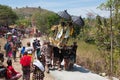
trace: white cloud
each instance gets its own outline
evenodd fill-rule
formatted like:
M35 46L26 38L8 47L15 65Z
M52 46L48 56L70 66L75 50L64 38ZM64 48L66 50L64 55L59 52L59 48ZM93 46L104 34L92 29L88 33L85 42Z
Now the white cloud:
M79 8L70 8L68 9L68 13L70 13L72 15L80 16L84 17L88 16L85 14L89 13L89 12L94 14L95 15L99 15L103 17L109 17L109 11L102 11L98 9L95 8L97 7L83 7Z

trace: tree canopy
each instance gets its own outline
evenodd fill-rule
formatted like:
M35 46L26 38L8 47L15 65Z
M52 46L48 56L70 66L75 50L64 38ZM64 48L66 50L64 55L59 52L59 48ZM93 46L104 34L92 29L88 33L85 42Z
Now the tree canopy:
M60 20L58 16L54 13L50 12L39 12L35 14L32 16L32 18L36 25L38 29L40 29L42 32L47 33L49 32L52 25L58 24L59 20Z
M0 5L0 25L6 25L7 26L11 24L15 23L16 19L18 19L18 18L15 12L12 11L12 8L9 7L4 5Z

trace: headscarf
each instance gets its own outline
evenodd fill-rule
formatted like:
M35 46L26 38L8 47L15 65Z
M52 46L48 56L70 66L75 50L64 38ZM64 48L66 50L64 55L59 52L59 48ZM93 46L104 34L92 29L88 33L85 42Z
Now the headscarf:
M38 67L41 71L44 71L45 70L43 65L40 61L36 59L37 60L34 60L33 64Z

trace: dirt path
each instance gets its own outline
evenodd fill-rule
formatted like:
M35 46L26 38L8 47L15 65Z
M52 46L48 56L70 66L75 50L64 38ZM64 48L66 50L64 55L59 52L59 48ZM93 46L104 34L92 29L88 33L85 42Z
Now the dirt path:
M19 51L17 54L17 62L14 62L13 60L13 65L16 71L20 72L21 73L22 73L21 66L19 62L20 60L19 55ZM6 43L6 39L2 38L0 38L1 51L0 52L4 52L3 53L5 52L3 48L5 43ZM48 75L45 71L45 76L44 80L54 80L54 79L49 73ZM30 39L23 39L22 41L23 45L26 45L26 42L30 41ZM6 62L7 58L6 57L4 63L6 66ZM22 80L22 78L18 79L21 80ZM32 80L32 78L30 79ZM32 77L32 74L31 75Z
M45 71L45 76L44 80L54 80L54 79L49 73L48 75ZM26 46L26 44L29 40L31 42L36 38L30 38L28 39L23 39L22 42L23 45ZM42 41L41 43L43 43ZM32 80L32 78L30 79ZM40 39L40 38L39 37L39 39ZM31 75L32 75L32 74L31 73ZM21 80L22 80L22 79L21 78Z

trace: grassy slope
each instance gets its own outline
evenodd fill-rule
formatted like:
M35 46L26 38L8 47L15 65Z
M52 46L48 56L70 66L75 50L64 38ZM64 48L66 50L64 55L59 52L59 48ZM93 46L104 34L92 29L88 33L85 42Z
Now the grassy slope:
M96 46L91 44L88 44L83 41L78 41L78 46L77 55L81 56L82 57L91 58L89 59L95 60L99 58L100 58L99 51L98 51Z
M100 56L100 52L98 51L97 46L90 44L88 44L83 41L79 40L80 41L77 41L78 46L77 53L77 62L76 63L82 66L91 70L95 72L98 72L103 71L103 66L101 66L103 63L104 62L102 57ZM70 43L72 42L74 41L70 41Z

